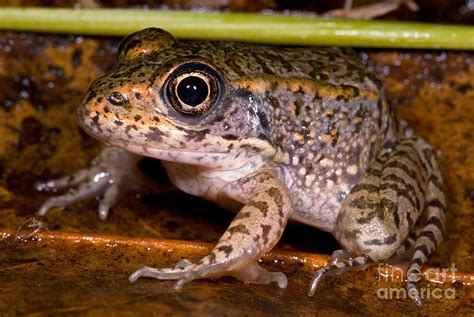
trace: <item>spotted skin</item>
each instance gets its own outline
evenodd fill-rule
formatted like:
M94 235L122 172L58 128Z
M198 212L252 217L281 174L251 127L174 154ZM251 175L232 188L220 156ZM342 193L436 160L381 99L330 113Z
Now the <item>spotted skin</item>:
M277 244L289 218L333 233L344 249L335 253L333 263L315 274L308 294L313 294L322 277L352 269L362 269L379 261L402 258L410 259L408 288L419 303L414 280L417 272L443 238L445 201L441 176L438 169L433 148L413 132L405 122L397 122L379 81L367 71L351 49L308 47L278 47L224 42L176 41L170 34L158 29L147 29L128 36L121 44L117 64L106 74L92 84L77 114L80 126L93 137L119 149L108 149L110 154L99 156L100 165L80 172L81 177L40 184L40 189L55 189L59 187L78 186L76 191L47 201L40 210L43 215L53 206L63 206L95 193L94 179L100 171L113 179L99 188L106 202L100 213L103 219L120 193L139 182L127 176L123 162L135 162L137 154L160 159L172 183L180 190L213 201L238 213L211 253L194 264L184 258L173 268L143 268L131 275L131 282L142 276L176 280L178 288L190 280L230 274L246 282L261 283L275 282L285 288L287 281L283 273L266 271L257 264L259 257ZM205 89L201 103L190 106L186 101L189 95L180 95L180 77L200 81Z

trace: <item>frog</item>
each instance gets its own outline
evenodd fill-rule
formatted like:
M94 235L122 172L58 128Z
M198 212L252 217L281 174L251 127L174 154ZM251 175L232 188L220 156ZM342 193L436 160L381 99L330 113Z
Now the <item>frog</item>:
M235 217L209 254L194 263L184 258L171 268L142 267L129 276L131 283L142 277L176 281L175 289L195 279L231 276L248 283L264 284L275 283L282 289L289 283L284 273L270 271L258 265L261 256L275 247L289 221L295 221L331 233L342 247L334 252L329 263L315 272L307 293L312 297L322 278L396 259L408 260L407 287L409 296L421 305L417 284L421 268L445 236L445 196L435 148L414 133L405 121L397 119L384 91L381 81L364 66L357 54L351 48L278 46L220 41L179 41L163 29L149 28L130 34L119 45L117 62L107 73L92 83L77 111L78 123L85 132L108 145L93 161L91 165L70 176L36 183L37 190L52 191L68 188L69 192L47 199L38 211L43 217L52 207L63 207L89 197L99 196L99 218L106 219L110 210L126 192L155 186L136 167L143 156L161 161L174 187L236 212Z

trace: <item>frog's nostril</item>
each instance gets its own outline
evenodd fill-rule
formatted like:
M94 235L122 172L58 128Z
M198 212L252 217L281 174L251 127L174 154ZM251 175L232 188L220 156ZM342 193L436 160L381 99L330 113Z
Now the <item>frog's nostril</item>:
M112 105L117 106L123 106L127 101L127 100L123 95L118 92L112 92L108 97L107 99Z

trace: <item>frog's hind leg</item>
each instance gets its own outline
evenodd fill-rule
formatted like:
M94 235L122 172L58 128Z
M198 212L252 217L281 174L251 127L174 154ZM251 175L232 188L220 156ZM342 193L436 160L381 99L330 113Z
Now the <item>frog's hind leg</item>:
M365 174L353 188L343 204L337 222L335 235L339 242L352 253L363 256L367 256L374 261L379 261L408 255L410 262L408 273L408 293L417 303L421 303L415 286L419 278L419 270L436 247L443 239L444 231L444 220L445 200L442 188L442 180L437 166L433 148L422 139L413 137L404 139L399 142L387 142L378 157L369 167Z
M284 184L269 172L258 172L225 187L225 195L245 204L216 245L207 256L195 263L183 259L173 268L166 268L160 269L144 267L132 274L129 279L132 283L140 277L151 277L166 280L178 280L174 287L179 289L184 283L196 279L228 275L233 276L245 282L260 284L267 284L275 281L281 288L285 288L287 284L287 277L282 272L270 272L259 266L258 261L262 254L271 250L279 240L288 219L292 211L292 199L290 193Z
M443 191L443 185L441 176L436 163L433 150L428 145L421 150L425 162L428 166L429 176L427 182L425 198L425 206L424 211L417 223L403 243L399 247L389 261L394 263L408 260L410 264L407 273L407 291L410 297L414 299L417 304L421 306L422 302L415 284L421 279L421 268L428 259L429 256L442 241L445 234L445 197Z

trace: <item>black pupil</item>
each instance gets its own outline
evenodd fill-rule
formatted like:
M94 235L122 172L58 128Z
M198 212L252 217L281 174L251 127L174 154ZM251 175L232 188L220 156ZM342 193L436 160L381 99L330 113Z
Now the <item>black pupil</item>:
M189 106L194 107L198 106L206 100L209 94L209 89L207 84L204 79L196 76L190 76L185 78L180 81L177 87L177 93L178 97L181 101Z

